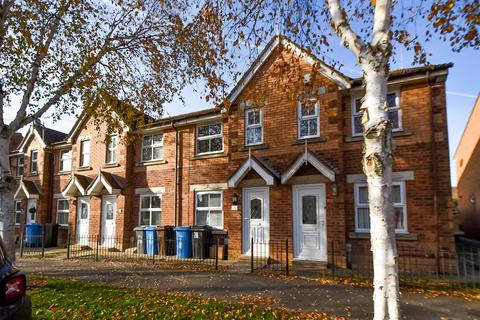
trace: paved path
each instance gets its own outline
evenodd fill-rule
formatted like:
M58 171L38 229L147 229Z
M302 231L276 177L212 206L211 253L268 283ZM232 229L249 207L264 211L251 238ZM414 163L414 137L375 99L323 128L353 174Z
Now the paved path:
M260 294L277 300L279 306L295 309L326 312L332 315L343 316L353 319L372 319L372 308L371 289L340 285L321 285L312 280L302 279L282 280L237 272L214 272L158 270L151 266L139 265L117 262L101 262L53 259L40 260L36 259L19 259L17 263L18 267L27 274L74 279L88 281L97 281L117 285L155 289L165 291L194 292L204 296L230 300L238 300L238 295L253 295ZM480 319L480 300L470 301L455 297L427 297L419 294L405 293L402 298L402 305L403 319L420 319L425 320L436 319Z

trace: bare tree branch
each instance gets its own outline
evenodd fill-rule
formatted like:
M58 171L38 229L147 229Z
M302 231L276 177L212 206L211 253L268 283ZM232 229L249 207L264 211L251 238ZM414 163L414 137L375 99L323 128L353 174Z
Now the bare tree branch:
M37 82L43 59L47 56L51 44L54 38L57 33L63 16L68 9L72 1L68 1L65 5L59 7L58 11L54 14L54 18L49 28L44 30L43 31L40 37L39 45L37 47L37 51L32 66L30 77L19 108L15 118L10 124L11 130L16 131L19 127L19 125L26 116L26 111L30 101L31 96L35 88L36 82ZM47 32L48 34L45 43L42 42Z
M354 53L357 58L360 58L362 52L365 45L358 35L352 30L348 22L345 18L344 10L341 6L339 0L327 0L328 5L333 24L333 29L338 35L341 39L345 46L349 48Z

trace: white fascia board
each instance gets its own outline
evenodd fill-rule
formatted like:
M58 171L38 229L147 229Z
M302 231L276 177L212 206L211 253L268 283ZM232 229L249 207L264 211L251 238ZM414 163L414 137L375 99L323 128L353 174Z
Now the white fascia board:
M265 181L266 185L275 185L275 177L269 172L262 167L258 162L251 158L250 158L245 161L235 173L228 181L228 187L232 188L236 188L243 179L247 174L252 169L259 174L264 181Z
M28 192L24 186L24 185L23 181L21 181L19 186L16 191L14 195L14 199L16 200L29 199L30 197L28 193Z
M117 189L113 189L106 180L103 176L104 175L99 174L95 179L92 184L88 189L87 191L87 195L92 195L100 192L102 186L106 189L109 194L113 194L118 191ZM96 189L100 187L100 189L96 190Z
M46 147L46 145L44 141L38 132L34 127L32 124L28 133L22 141L18 149L20 151L23 153L24 153L28 142L34 137L38 138L37 139L40 143L43 149L47 148Z
M302 165L306 162L310 163L314 167L322 174L331 181L335 181L335 172L326 166L320 161L312 154L307 151L302 154L286 172L282 175L281 180L281 184L286 184L290 178L292 178L296 172L300 169Z
M86 191L84 189L80 184L75 176L73 176L73 177L62 193L63 196L65 197L76 194L75 193L75 189L72 190L72 188L76 188L76 189L82 196L86 195Z

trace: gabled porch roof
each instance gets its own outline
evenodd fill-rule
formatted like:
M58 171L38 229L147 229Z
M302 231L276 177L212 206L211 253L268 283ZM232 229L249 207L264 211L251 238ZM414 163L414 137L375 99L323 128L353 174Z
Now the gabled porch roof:
M252 170L253 170L265 181L266 185L275 185L277 180L280 176L267 162L262 159L249 155L249 156L228 180L228 188L236 188L246 175Z
M329 166L322 161L318 159L315 155L306 148L305 150L286 171L282 174L281 179L281 184L286 184L290 178L292 178L295 174L303 165L310 164L330 181L335 181L335 171Z
M76 196L80 195L83 196L87 194L87 189L90 184L92 180L86 176L74 174L72 178L62 193L63 197L70 196Z
M104 188L109 194L118 194L122 191L123 186L114 175L108 172L104 172L100 171L98 175L92 182L89 186L86 194L91 195L99 195Z
M40 194L39 190L33 181L25 180L21 180L19 186L16 191L14 197L14 199L20 200L27 199L38 199Z

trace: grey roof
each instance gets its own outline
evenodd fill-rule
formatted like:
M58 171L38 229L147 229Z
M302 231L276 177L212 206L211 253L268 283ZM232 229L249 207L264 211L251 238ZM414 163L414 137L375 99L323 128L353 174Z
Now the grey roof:
M53 143L61 141L65 139L67 135L66 133L55 130L50 128L44 127L34 127L43 139L46 145L50 145Z
M75 174L75 177L80 184L85 191L93 180L87 176Z
M27 180L22 180L26 189L27 189L28 194L33 195L31 194L35 194L39 195L40 193L39 189L37 187L33 181Z
M119 182L117 177L114 175L108 172L102 171L101 173L113 189L122 189L123 187L123 185Z

